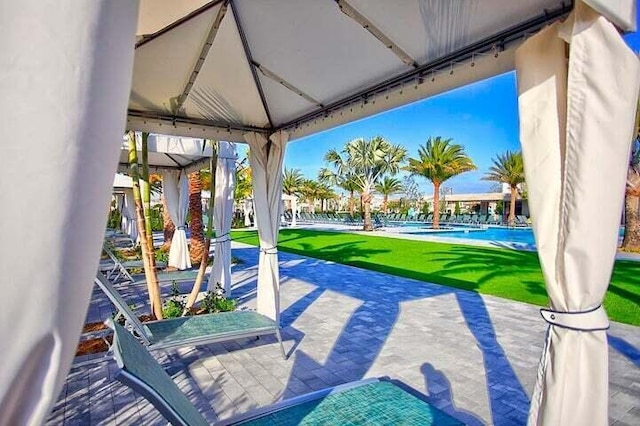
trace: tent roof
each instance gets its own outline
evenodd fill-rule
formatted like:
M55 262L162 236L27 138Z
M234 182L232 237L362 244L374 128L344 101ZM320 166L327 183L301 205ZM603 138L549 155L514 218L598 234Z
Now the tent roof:
M513 51L526 35L536 32L545 24L565 16L571 8L560 0L525 0L506 2L502 0L460 1L427 0L396 2L381 0L274 0L264 1L242 0L184 0L141 0L128 121L129 128L157 133L240 141L245 131L271 132L283 129L294 139L430 96L513 69Z
M148 140L148 157L149 167L151 171L171 170L184 170L188 173L209 167L209 159L213 154L211 146L206 144L204 139L174 137L150 134ZM128 142L123 140L118 167L118 172L129 172L128 153ZM136 140L137 150L141 151L141 140Z
M128 176L121 174L118 173L114 175L114 177L113 186L114 190L119 190L133 187L132 178Z

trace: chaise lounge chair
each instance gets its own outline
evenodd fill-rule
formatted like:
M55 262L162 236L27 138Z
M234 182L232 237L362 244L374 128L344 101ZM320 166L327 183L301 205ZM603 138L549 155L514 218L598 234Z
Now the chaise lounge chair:
M178 347L201 345L271 334L275 334L278 340L283 357L287 359L278 324L270 318L253 311L240 311L216 313L161 320L141 323L118 292L102 274L98 273L95 282L117 308L118 312L116 317L123 316L127 324L140 338L149 350L157 350Z
M246 413L220 423L222 425L275 425L284 426L304 424L308 425L333 424L338 425L349 424L388 425L395 424L418 425L460 425L464 424L419 398L416 392L398 382L387 379L368 379L314 392ZM115 330L112 349L119 368L115 378L147 399L172 425L207 425L208 423L157 362L123 327L108 319L108 325Z
M122 276L126 277L126 279L133 282L134 280L129 271L131 269L144 269L144 262L141 260L134 260L120 261L111 249L105 243L103 246L103 251L109 258L113 265L107 265L101 266L101 272L106 272L107 278L116 280ZM165 268L167 263L161 262L156 262L156 268ZM112 275L117 272L117 275L113 279Z

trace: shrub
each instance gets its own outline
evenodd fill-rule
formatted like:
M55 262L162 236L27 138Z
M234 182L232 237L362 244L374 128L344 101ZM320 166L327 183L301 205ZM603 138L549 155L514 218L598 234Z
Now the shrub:
M176 318L181 316L185 308L185 304L182 296L180 295L178 287L175 281L172 284L172 292L171 297L167 299L163 305L162 312L164 318Z
M224 296L225 290L219 285L221 284L217 282L215 291L210 291L206 294L201 303L202 308L206 310L207 313L225 312L234 311L237 305L237 301L234 299L228 299Z

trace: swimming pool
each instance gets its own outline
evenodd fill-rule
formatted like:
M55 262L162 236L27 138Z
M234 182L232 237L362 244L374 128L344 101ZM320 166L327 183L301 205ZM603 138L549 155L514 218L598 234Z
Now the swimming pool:
M433 232L412 232L413 235L423 235L438 236L450 238L472 239L490 241L499 241L503 242L524 244L534 246L535 241L532 229L528 228L518 229L499 228L473 229L474 230L459 228L435 233Z
M524 244L532 248L536 247L532 228L494 228L490 227L485 229L457 227L453 227L453 229L438 231L440 232L426 231L410 232L414 235L427 235L431 236L464 239L468 239L500 242ZM624 228L621 227L619 233L620 238L624 235Z

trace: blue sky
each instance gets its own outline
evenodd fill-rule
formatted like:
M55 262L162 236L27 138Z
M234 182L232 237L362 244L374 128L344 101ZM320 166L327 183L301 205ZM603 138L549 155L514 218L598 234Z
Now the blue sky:
M463 146L479 170L462 174L447 181L444 185L453 189L453 193L469 193L488 192L495 189L495 183L480 180L496 155L507 150L519 150L517 99L515 73L508 73L390 111L298 140L288 144L285 159L285 167L300 170L306 177L315 179L319 169L325 165L323 158L325 153L332 148L340 150L346 142L359 137L369 138L379 135L396 144L401 144L407 148L409 156L417 157L418 146L425 143L429 136L439 136L452 139ZM640 50L640 35L637 31L624 37L634 51ZM423 194L431 194L434 188L426 179L415 177Z

